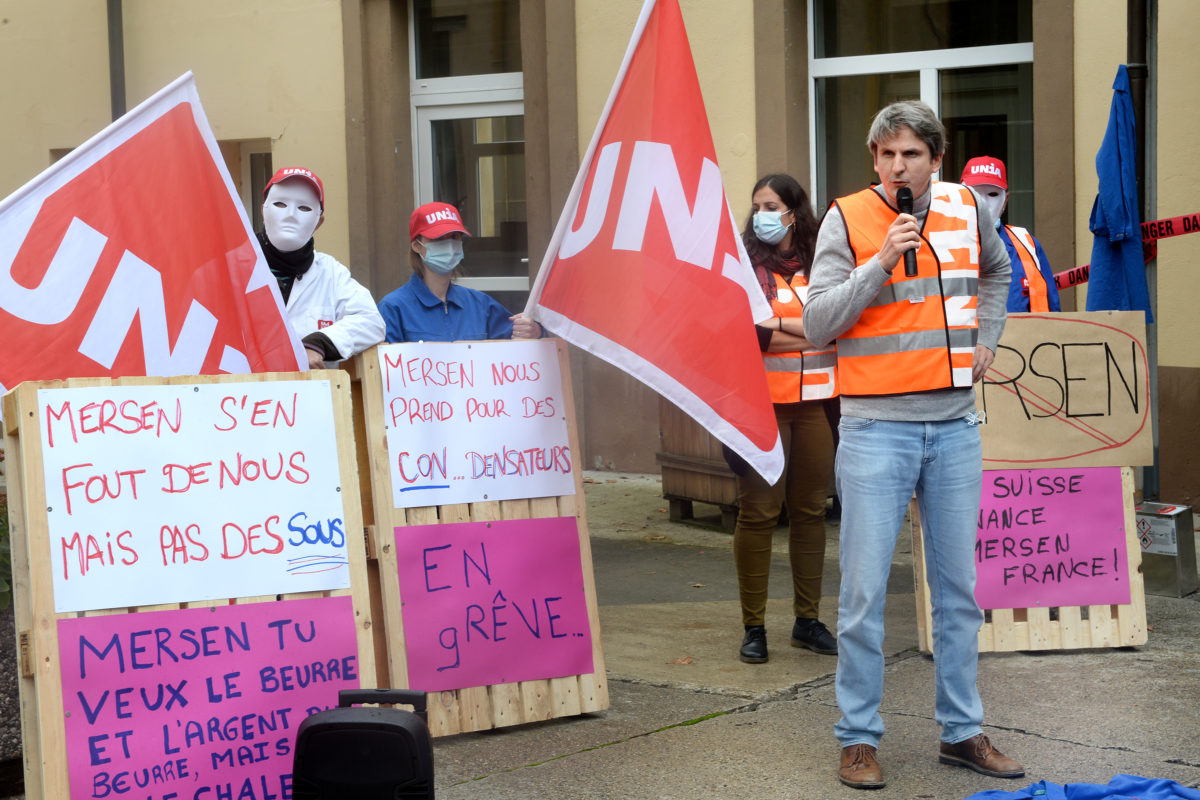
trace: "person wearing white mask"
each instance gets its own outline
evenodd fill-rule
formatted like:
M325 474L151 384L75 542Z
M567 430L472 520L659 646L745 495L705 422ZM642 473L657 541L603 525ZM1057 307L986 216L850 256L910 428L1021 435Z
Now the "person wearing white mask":
M738 657L748 664L768 661L765 617L774 530L786 504L788 515L794 622L789 643L823 655L837 655L837 641L818 617L826 544L826 503L833 473L834 441L831 421L837 414L836 347L815 347L805 336L802 313L818 227L806 192L795 179L782 173L763 176L752 190L752 212L741 235L759 284L775 315L756 327L785 457L784 474L772 486L728 450L724 456L738 477L738 515L734 535L734 559L738 580L744 636Z
M470 237L457 208L447 203L432 202L415 209L410 218L410 263L412 274L408 282L386 295L377 306L386 326L386 341L391 342L432 341L441 342L494 339L537 339L544 334L541 324L523 315L512 315L498 302L485 293L459 285L453 281L455 270L463 259L463 237Z
M384 325L369 291L352 277L348 268L329 255L314 250L313 233L323 222L323 184L315 173L303 167L286 167L278 170L265 187L262 211L264 227L258 238L269 267L277 281L289 320L305 346L310 369L335 368L337 363L381 342L384 334Z
M1007 204L1007 184L1005 164L999 159L988 156L979 156L969 160L965 166L960 182L972 188L990 210L999 236L1009 253L1012 269L1012 280L1007 301L1007 312L1056 312L1062 310L1054 275L1040 243L1027 229L1001 223L1001 216Z

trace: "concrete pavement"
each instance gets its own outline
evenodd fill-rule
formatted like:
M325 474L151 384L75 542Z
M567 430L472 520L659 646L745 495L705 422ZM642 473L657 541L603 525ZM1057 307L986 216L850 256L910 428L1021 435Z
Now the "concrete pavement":
M768 612L769 663L748 666L737 659L741 630L729 535L718 530L719 512L706 519L698 503L699 524L670 523L657 476L586 473L587 507L612 708L602 713L434 740L437 795L441 800L541 798L608 798L662 800L705 798L963 798L986 789L1017 790L1035 781L1106 783L1116 772L1169 779L1200 788L1200 598L1147 597L1149 643L1139 648L981 655L979 683L986 710L985 730L1001 750L1025 763L1027 776L1016 780L995 779L937 763L938 730L933 718L933 662L918 652L910 545L903 537L896 556L887 609L885 696L881 710L888 730L878 753L889 785L868 795L842 786L835 777L839 749L831 730L838 717L833 682L836 659L787 646L791 623L785 536L778 536ZM836 621L837 525L831 522L821 618L834 630Z

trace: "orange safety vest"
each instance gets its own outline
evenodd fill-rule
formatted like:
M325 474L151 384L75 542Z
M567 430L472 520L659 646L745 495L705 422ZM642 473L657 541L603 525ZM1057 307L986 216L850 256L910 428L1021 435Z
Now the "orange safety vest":
M772 402L779 404L828 399L837 396L837 347L831 343L826 349L818 350L783 352L763 352L763 358ZM776 282L777 296L771 303L775 316L781 318L801 318L808 287L806 279L797 272L791 286L783 276L773 273Z
M1025 286L1029 299L1031 312L1049 312L1048 286L1038 258L1036 243L1031 234L1024 228L1008 225L1004 226L1013 239L1020 246L1015 247L1025 272Z
M843 395L892 395L972 386L972 369L978 333L976 317L981 244L974 196L968 188L948 182L931 183L931 204L921 232L923 243L917 252L918 275L906 278L901 260L870 305L866 306L855 325L837 339L839 379ZM876 255L888 229L898 215L874 189L867 189L835 201L844 219L857 268Z

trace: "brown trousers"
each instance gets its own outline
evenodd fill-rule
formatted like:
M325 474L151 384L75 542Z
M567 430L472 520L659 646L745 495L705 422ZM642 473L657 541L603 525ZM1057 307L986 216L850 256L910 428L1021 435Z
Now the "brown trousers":
M834 440L824 401L775 405L785 459L785 471L776 485L768 485L753 469L740 479L738 487L739 511L734 536L734 556L744 625L764 625L773 533L785 503L789 522L789 549L794 591L794 613L796 617L817 618L819 605L826 544L825 517L833 470Z

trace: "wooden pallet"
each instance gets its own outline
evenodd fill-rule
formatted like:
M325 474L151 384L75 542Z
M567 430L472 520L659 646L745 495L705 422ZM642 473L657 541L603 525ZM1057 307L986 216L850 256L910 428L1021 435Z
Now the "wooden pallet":
M350 595L353 607L359 681L362 687L376 687L370 603L367 594L365 547L355 545L361 540L347 536L351 588L339 590L187 602L56 614L50 552L47 500L38 414L37 390L47 388L178 385L267 381L329 380L338 441L352 435L349 375L340 371L313 371L305 373L271 373L252 375L182 376L171 378L88 378L24 383L3 397L15 614L17 634L25 784L25 796L31 800L83 796L89 789L70 790L64 717L63 676L57 624L60 619L183 609L214 607ZM350 448L338 448L340 485L352 498L358 494L357 473ZM346 532L363 530L356 503L344 504Z
M581 473L575 469L575 495L396 509L392 507L392 488L384 420L380 357L375 347L356 357L351 368L357 418L364 428L358 439L360 474L364 476L363 513L368 532L368 563L373 599L378 599L384 625L376 628L377 671L382 682L394 688L408 688L407 659L395 549L391 543L392 531L399 526L571 516L577 518L582 572L592 640L593 672L585 675L475 687L429 693L428 709L430 730L435 737L595 712L607 708L609 701ZM565 341L556 340L571 452L580 453ZM489 344L503 348L504 341Z
M986 612L985 621L979 632L979 652L1031 651L1135 646L1147 643L1147 628L1144 589L1141 567L1141 548L1138 542L1133 498L1134 486L1132 468L1123 467L1122 482L1131 602L1127 604L994 609ZM932 610L928 590L919 511L915 499L910 504L909 512L912 523L912 543L919 647L923 653L933 653Z
M721 513L721 526L727 532L732 533L736 524L738 505L737 478L724 460L720 442L688 415L666 399L660 399L659 414L661 449L656 455L662 474L663 497L669 502L669 516L672 521L685 521L694 518L694 502L701 502L717 506Z

